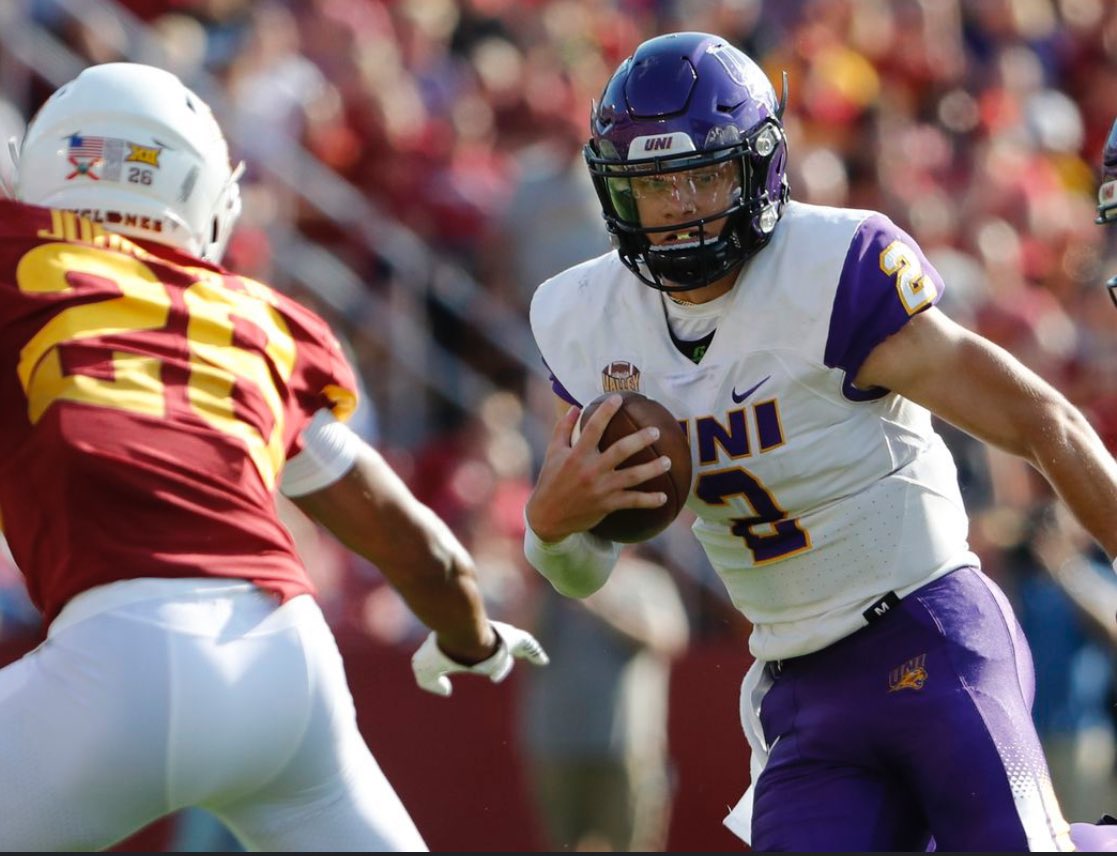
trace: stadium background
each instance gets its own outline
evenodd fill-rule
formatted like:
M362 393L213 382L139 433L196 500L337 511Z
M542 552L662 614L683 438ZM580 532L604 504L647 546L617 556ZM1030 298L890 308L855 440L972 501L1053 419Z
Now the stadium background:
M564 266L607 249L599 213L578 158L590 106L613 67L647 36L681 29L719 32L755 57L774 79L788 72L792 193L797 200L880 209L913 234L947 280L946 311L1014 352L1082 407L1112 449L1117 442L1117 316L1100 285L1117 267L1113 236L1092 223L1099 152L1117 110L1117 5L1098 0L295 0L8 0L0 5L0 134L15 135L48 93L90 63L126 59L171 68L213 105L246 172L246 210L226 258L230 266L299 296L331 319L363 374L368 400L356 423L479 556L493 614L529 625L539 583L519 559L522 506L548 430L549 393L524 319L533 286ZM406 661L422 633L377 575L285 508L343 648L366 737L433 849L539 850L538 824L525 798L515 724L519 675L497 688L461 682L449 703L415 690ZM1097 568L1105 563L1051 504L1045 488L1026 468L943 427L958 458L977 551L1017 604L1038 659L1037 721L1051 752L1065 754L1067 814L1117 809L1113 775L1113 583L1101 574L1071 578L1059 571L1072 556ZM747 748L736 721L737 684L748 661L745 623L731 608L679 522L655 547L683 591L692 626L691 646L673 667L669 728L677 784L667 849L722 850L738 846L719 821L747 784ZM0 662L28 649L41 634L12 567L0 566ZM163 822L118 849L159 849L171 834Z

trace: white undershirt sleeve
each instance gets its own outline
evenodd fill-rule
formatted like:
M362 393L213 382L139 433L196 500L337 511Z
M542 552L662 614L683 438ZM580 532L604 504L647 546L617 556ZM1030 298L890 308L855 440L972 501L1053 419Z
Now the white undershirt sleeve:
M550 543L541 541L527 522L525 513L524 554L530 564L546 578L559 593L569 597L587 597L602 587L608 579L621 551L621 545L588 532L575 533L557 542Z
M299 497L327 487L345 475L353 466L363 442L348 426L341 422L326 408L316 413L302 433L303 448L299 453L287 461L281 477L280 492L288 497Z

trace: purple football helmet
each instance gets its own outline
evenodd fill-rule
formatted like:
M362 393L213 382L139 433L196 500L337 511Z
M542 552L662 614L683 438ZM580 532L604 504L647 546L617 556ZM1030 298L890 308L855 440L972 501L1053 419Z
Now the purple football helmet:
M591 139L583 150L614 245L622 261L646 284L666 292L687 291L713 283L748 259L768 242L790 194L786 174L787 146L781 119L786 101L786 73L780 100L763 71L749 57L723 39L706 33L687 32L660 36L644 42L617 68L591 112ZM642 226L631 180L718 166L730 162L739 172L735 191L722 211L670 226ZM656 245L649 236L682 230L697 239ZM725 224L718 235L708 225L725 217Z
M1117 121L1115 121L1103 150L1102 175L1098 195L1097 214L1096 223L1103 224L1117 222ZM1117 306L1117 275L1106 282L1112 302Z

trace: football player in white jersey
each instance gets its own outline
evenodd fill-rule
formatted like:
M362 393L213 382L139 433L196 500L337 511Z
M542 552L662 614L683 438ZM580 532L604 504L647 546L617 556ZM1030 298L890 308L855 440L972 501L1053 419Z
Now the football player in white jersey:
M1111 128L1102 153L1102 172L1098 195L1096 224L1105 225L1117 222L1117 120ZM1072 824L1072 836L1079 850L1093 852L1117 852L1117 817L1106 814L1096 825ZM1117 306L1117 275L1106 282L1111 299Z
M752 751L751 787L724 822L757 850L921 850L933 842L940 850L1071 850L1075 844L1058 806L1030 714L1033 678L1029 649L1003 593L984 575L967 543L968 523L951 454L932 426L932 413L1033 464L1111 556L1117 555L1117 466L1087 421L1065 398L1003 350L954 323L936 307L945 286L912 237L878 212L820 207L791 201L786 176L787 145L781 121L784 103L757 64L724 40L704 33L679 33L648 40L617 68L591 112L592 136L584 152L617 251L570 268L539 286L531 307L532 330L552 377L559 417L527 509L526 557L561 593L583 597L605 584L619 547L588 532L610 510L654 506L666 497L632 489L670 464L666 459L618 471L616 465L654 440L649 428L599 453L596 446L620 399L602 405L573 444L570 437L581 405L612 388L634 388L665 404L688 430L695 475L688 505L697 516L695 532L735 604L754 626L749 645L756 659L742 685L741 717ZM609 368L623 362L630 367L621 379Z

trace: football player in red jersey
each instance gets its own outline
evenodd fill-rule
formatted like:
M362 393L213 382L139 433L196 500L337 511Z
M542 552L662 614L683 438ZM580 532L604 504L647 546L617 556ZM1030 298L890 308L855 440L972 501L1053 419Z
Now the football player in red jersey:
M443 523L414 497L379 455L343 424L355 404L354 377L325 321L285 296L218 266L241 201L223 136L207 105L170 73L144 65L117 63L90 67L51 97L31 121L18 153L15 199L0 203L0 519L31 595L49 624L46 643L0 672L0 850L103 849L177 808L203 806L218 815L248 848L267 850L420 850L426 845L359 734L339 652L273 500L278 489L354 551L374 562L432 632L411 660L420 687L447 696L450 674L470 671L499 682L519 657L543 665L547 656L528 633L486 617L472 559Z

